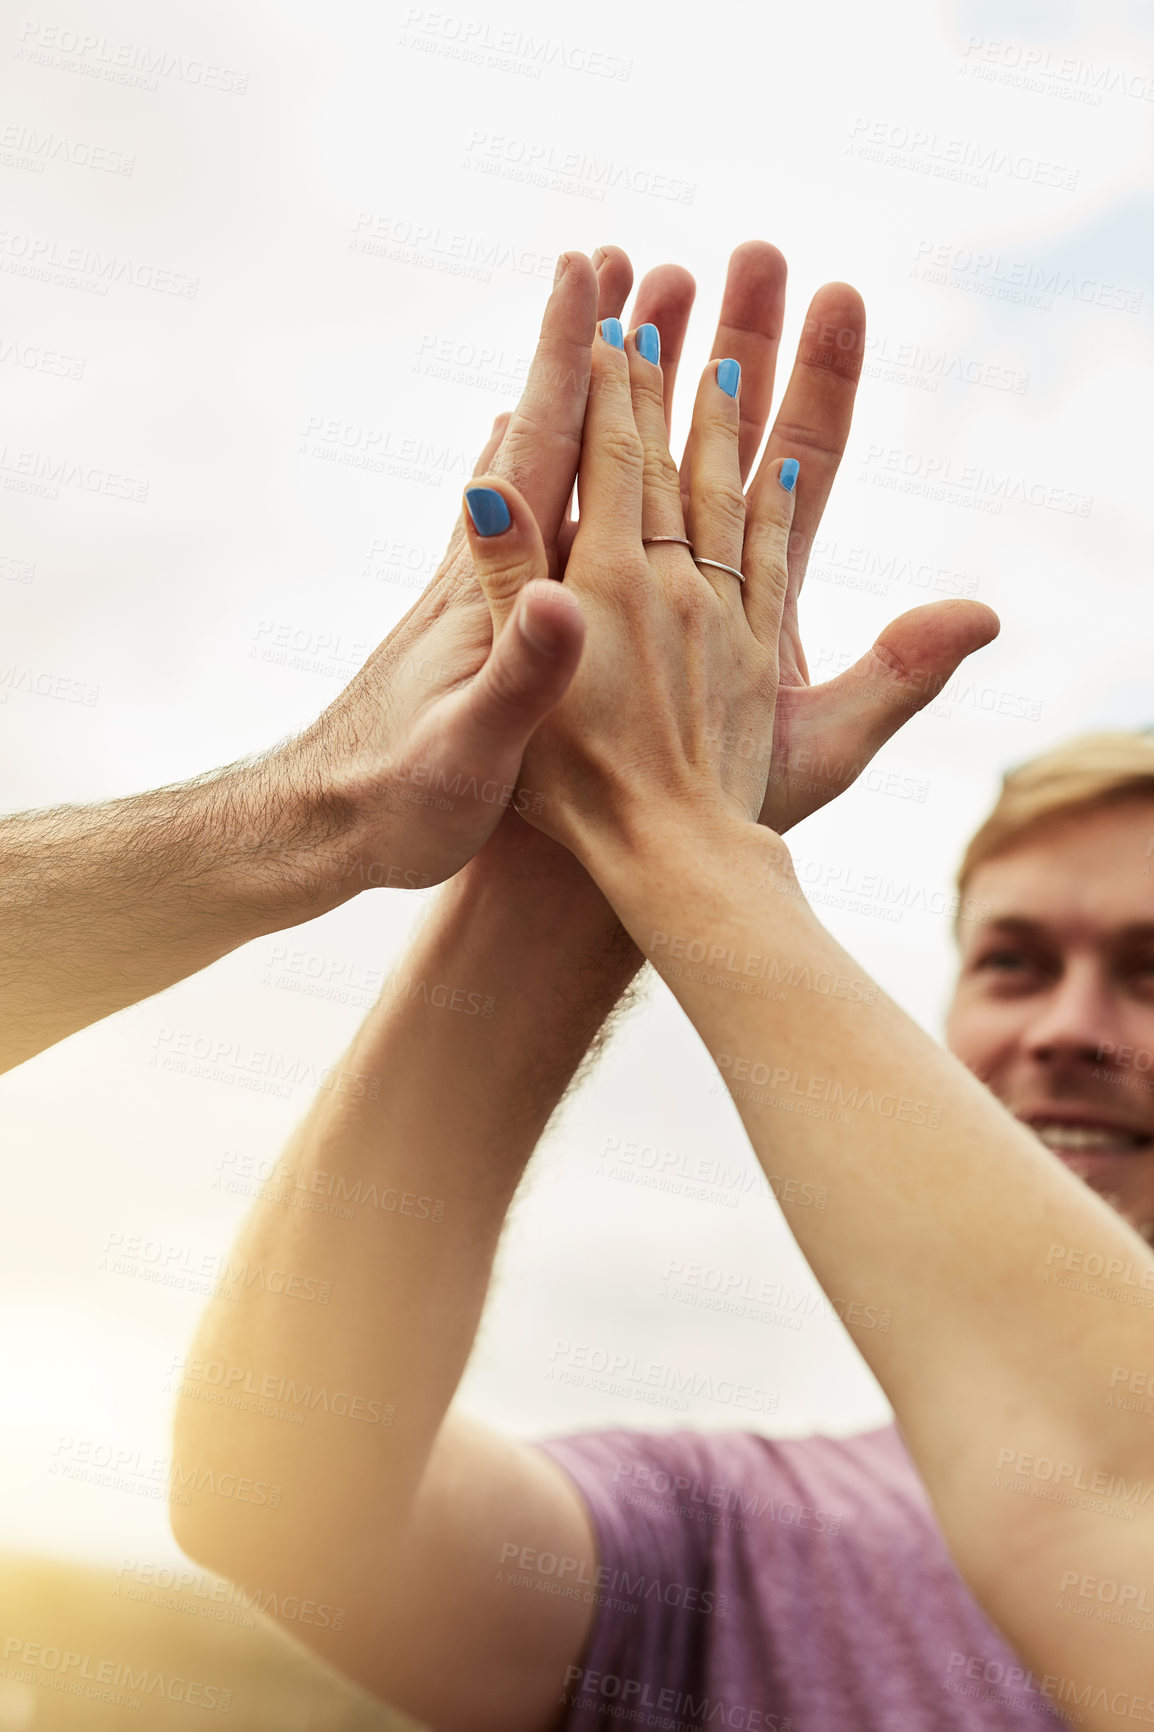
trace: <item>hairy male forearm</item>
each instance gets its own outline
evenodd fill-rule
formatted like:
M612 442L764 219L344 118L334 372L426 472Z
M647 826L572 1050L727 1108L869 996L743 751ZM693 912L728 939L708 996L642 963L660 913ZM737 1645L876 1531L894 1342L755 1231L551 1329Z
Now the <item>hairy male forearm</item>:
M100 805L19 814L0 821L0 1071L20 1063L58 1040L203 968L246 941L318 915L364 886L342 868L350 814L266 762L237 765L190 783Z
M322 1094L288 1146L278 1173L258 1198L230 1264L297 1276L296 1291L323 1291L326 1303L292 1301L254 1281L213 1299L185 1369L177 1416L176 1457L275 1482L284 1493L275 1525L244 1510L213 1511L211 1498L172 1513L182 1543L224 1572L275 1571L306 1547L348 1560L361 1544L377 1543L402 1524L471 1351L504 1219L532 1150L606 1018L640 966L640 957L603 900L572 862L549 884L511 879L477 860L450 883L342 1062L362 1084L356 1094ZM246 1406L217 1404L212 1392L221 1386L247 1391Z

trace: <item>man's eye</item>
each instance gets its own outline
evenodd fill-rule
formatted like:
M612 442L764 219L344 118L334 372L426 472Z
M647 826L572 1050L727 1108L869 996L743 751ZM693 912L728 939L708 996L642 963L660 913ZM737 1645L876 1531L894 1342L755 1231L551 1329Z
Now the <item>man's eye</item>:
M1022 953L1009 950L997 950L988 953L977 961L975 966L981 969L991 969L999 971L1013 971L1028 966L1028 960Z

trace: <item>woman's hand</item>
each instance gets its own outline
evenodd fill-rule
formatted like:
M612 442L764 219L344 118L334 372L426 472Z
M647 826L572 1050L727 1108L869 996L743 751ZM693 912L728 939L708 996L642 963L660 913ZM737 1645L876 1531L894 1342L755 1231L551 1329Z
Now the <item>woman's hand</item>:
M596 833L656 822L671 800L725 820L756 820L765 801L778 681L777 641L788 585L788 551L797 464L778 460L775 495L764 498L755 534L747 534L739 464L740 370L731 359L709 364L699 385L690 440L691 473L686 524L678 472L669 453L662 384L652 327L644 327L621 347L620 326L609 320L593 343L589 397L578 481L580 516L562 587L579 600L590 635L572 690L527 747L522 774L523 815L585 860ZM547 560L539 529L518 490L497 476L480 476L466 491L473 560L500 632L526 586L546 574ZM485 535L498 499L507 507L509 527ZM744 556L744 582L723 567L737 567ZM676 538L692 540L694 554Z

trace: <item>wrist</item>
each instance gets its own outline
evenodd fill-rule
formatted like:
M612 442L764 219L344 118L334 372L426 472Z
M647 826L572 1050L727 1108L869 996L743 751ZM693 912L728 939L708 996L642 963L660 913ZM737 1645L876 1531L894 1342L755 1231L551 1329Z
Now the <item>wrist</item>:
M643 954L651 960L671 939L670 924L691 925L702 944L711 927L725 921L728 909L760 907L770 919L775 909L795 908L799 902L808 909L788 849L779 835L721 806L696 807L671 803L659 812L634 810L612 826L582 838L582 858Z
M221 852L230 898L261 919L263 929L271 931L312 919L342 904L373 880L365 872L356 804L327 788L305 757L291 746L277 750L255 763L237 766L205 786L213 829L223 820Z
M608 987L618 994L641 966L642 958L604 894L572 852L509 812L484 848L444 887L442 905L465 917L471 930L500 947L514 946L532 967L562 963L588 973L593 983L602 974Z

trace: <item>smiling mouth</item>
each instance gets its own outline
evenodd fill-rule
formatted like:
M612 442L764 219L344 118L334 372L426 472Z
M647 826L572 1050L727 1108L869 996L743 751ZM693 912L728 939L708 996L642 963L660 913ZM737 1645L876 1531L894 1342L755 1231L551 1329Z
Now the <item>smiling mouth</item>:
M1040 1121L1027 1124L1043 1144L1059 1155L1074 1155L1098 1152L1109 1153L1126 1153L1147 1150L1151 1147L1151 1135L1112 1126L1074 1125Z

